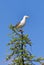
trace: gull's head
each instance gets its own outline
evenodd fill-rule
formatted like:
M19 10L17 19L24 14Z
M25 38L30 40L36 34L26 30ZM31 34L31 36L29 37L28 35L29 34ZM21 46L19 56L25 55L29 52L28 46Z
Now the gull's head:
M25 15L24 18L29 18L29 16Z

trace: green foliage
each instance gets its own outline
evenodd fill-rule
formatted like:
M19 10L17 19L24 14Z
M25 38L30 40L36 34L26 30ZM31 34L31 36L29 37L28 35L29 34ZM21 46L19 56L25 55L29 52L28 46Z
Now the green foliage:
M43 60L44 60L44 58L40 57L38 58L33 61L40 62Z
M11 59L12 58L13 58L12 63L8 65L33 65L33 62L39 62L43 60L44 60L44 58L40 57L36 59L34 58L37 58L33 55L32 54L30 51L30 50L25 49L28 47L26 47L27 45L32 46L32 43L30 39L29 39L27 34L25 34L25 35L21 33L23 31L21 30L22 31L16 30L16 28L14 26L10 25L10 29L11 29L13 33L12 35L11 33L12 37L10 41L7 45L10 46L10 50L13 52L9 54L6 59L7 61ZM14 37L13 35L14 33ZM23 35L23 36L22 37L22 35Z

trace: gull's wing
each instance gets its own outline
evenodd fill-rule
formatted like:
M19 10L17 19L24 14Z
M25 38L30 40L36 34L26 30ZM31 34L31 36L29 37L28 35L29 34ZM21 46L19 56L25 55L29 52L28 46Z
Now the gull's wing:
M21 23L19 22L14 26L16 27Z

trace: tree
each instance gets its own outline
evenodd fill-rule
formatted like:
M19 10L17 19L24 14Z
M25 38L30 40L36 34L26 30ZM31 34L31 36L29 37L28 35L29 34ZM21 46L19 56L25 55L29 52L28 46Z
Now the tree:
M12 35L11 33L12 37L9 43L7 44L10 46L10 50L13 52L11 53L7 56L6 60L11 60L9 59L13 58L12 63L8 65L36 65L32 62L41 62L41 60L44 60L44 58L41 57L37 58L32 54L30 50L27 50L27 46L26 48L27 45L32 46L32 43L30 39L29 39L27 34L26 33L25 35L23 30L16 30L13 25L10 25L10 29L12 30Z
M44 65L44 63L41 64Z

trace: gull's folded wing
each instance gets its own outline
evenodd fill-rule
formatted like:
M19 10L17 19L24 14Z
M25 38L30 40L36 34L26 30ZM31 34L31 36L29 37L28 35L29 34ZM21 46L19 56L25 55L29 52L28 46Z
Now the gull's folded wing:
M14 26L16 27L21 23L19 22Z

